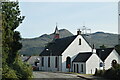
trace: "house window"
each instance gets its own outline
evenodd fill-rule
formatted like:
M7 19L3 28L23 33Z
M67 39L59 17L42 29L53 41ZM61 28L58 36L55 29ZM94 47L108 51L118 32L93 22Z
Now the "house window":
M118 63L117 62L116 60L112 60L112 67L116 67L114 66Z
M50 57L48 57L48 67L50 67Z
M81 64L81 72L83 72L83 64Z
M71 66L71 58L69 57L67 57L66 62L66 68L70 68Z
M79 45L81 45L81 39L79 39Z
M44 65L44 58L43 56L41 62L42 60L41 64L43 68Z
M55 68L59 67L58 66L58 58L56 56L55 61Z

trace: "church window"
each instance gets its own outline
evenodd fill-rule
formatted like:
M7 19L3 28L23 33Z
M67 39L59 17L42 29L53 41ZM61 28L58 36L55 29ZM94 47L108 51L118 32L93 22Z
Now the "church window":
M55 68L59 67L58 66L58 58L56 56L55 61Z
M50 67L50 57L48 57L48 67Z
M81 72L83 72L83 64L81 64Z
M76 67L77 65L77 73L79 73L79 65L77 63Z
M81 45L81 39L79 39L79 45Z
M75 67L76 67L74 63L74 71L74 73L76 68Z
M44 57L42 57L42 63L41 61L43 67L44 65Z

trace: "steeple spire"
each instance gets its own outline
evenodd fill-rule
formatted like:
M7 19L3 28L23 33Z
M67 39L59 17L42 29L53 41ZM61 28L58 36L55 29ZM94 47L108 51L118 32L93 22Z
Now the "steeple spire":
M54 39L59 39L59 31L57 27L57 23L56 22L56 26L54 34Z

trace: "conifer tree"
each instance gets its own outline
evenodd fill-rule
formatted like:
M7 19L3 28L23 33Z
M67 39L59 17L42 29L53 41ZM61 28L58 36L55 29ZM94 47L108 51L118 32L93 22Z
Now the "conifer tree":
M20 42L21 39L20 34L17 30L16 32L15 30L22 22L24 18L24 16L20 16L20 12L18 2L2 2L2 70L3 68L2 74L3 80L7 79L5 78L10 78L12 80L16 79L21 80L23 77L25 80L29 80L32 76L32 74L31 67L25 63L22 62L19 56L18 51L22 48L22 44Z

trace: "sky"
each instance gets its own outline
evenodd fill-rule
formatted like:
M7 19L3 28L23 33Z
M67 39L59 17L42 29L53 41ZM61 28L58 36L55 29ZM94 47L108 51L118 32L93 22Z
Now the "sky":
M25 18L23 22L16 30L20 32L23 39L24 38L31 38L38 37L44 34L50 34L54 32L56 25L56 21L57 23L58 29L66 29L73 33L75 36L77 29L82 29L84 25L86 28L91 29L92 33L99 31L102 31L110 33L118 33L118 3L116 2L20 2L19 5L20 5L21 15L25 16Z

